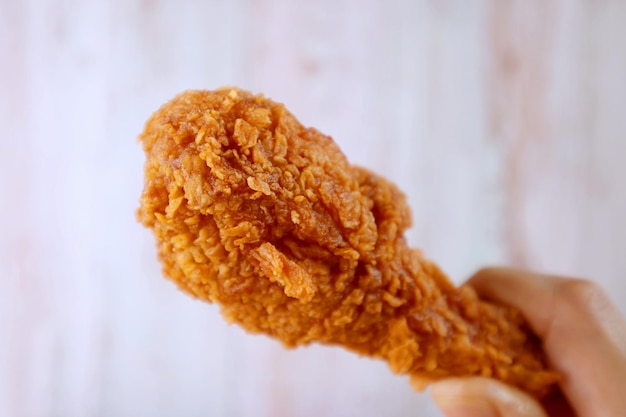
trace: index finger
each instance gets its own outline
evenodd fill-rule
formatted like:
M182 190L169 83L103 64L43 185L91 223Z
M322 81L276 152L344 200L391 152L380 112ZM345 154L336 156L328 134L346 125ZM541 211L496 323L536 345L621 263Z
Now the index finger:
M545 351L553 367L563 374L562 390L581 415L594 415L603 407L615 413L626 410L626 400L621 392L626 380L626 324L604 292L596 285L588 281L536 274L512 269L490 268L480 271L468 281L468 285L474 287L481 297L512 306L520 310L533 330L543 341Z

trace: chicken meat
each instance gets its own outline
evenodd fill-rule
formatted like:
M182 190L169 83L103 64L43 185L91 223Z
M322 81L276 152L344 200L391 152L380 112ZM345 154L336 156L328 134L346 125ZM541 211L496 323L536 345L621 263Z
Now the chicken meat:
M547 366L540 344L516 309L481 300L470 286L455 287L436 265L408 246L403 234L410 225L410 211L404 194L393 184L375 173L350 164L331 138L312 128L304 127L283 105L233 87L212 91L188 91L177 96L152 115L139 138L146 153L145 184L137 217L154 232L164 274L190 295L220 305L224 317L251 332L269 335L290 348L315 342L344 347L359 354L386 360L393 372L408 375L416 388L438 379L455 376L485 376L499 379L539 397L545 395L560 377Z

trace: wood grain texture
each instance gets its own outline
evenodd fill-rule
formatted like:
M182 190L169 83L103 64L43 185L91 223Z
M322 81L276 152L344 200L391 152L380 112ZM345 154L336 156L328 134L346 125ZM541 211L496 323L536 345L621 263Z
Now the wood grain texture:
M286 103L304 124L312 125L333 136L351 160L385 174L407 192L415 217L409 238L459 282L484 264L506 264L597 279L626 313L626 186L626 117L626 28L626 3L620 0L482 0L477 2L413 0L271 1L140 1L0 0L0 367L0 416L248 416L439 415L427 396L412 392L405 378L393 377L382 363L359 358L338 349L316 346L288 352L268 338L249 336L222 321L217 308L191 300L161 278L152 237L135 222L134 214L142 184L143 155L135 140L147 116L181 89L238 85Z

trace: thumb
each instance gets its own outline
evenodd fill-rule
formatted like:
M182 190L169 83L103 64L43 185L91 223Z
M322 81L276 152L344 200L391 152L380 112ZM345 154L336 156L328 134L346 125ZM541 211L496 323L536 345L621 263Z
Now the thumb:
M481 377L474 377L470 378L455 378L443 380L432 384L431 395L446 417L546 417L546 413L537 401L525 393L495 380Z

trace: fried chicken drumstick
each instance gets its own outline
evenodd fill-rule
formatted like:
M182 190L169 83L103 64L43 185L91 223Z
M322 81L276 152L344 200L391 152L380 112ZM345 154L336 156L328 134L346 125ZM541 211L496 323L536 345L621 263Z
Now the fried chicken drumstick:
M331 138L314 129L304 127L282 105L238 89L223 89L215 91L190 91L179 95L151 116L140 138L147 156L145 167L145 185L138 214L140 221L154 232L165 274L189 294L206 301L220 303L224 317L251 332L268 334L290 347L316 342L343 346L357 353L386 360L394 373L408 374L416 386L445 377L478 375L493 377L540 397L547 393L559 376L548 369L538 340L531 334L518 310L480 300L471 287L454 287L445 275L417 250L409 248L402 233L410 226L410 212L404 195L391 183L370 171L351 165Z

